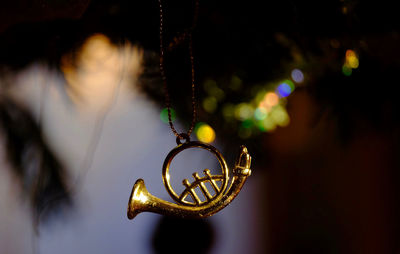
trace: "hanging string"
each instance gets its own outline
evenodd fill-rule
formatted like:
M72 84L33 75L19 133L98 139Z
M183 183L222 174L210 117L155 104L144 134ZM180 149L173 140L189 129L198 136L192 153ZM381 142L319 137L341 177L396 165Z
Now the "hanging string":
M164 63L165 56L164 39L163 35L164 33L164 20L162 0L159 0L160 27L159 31L160 45L160 61L159 65L164 89L165 97L165 102L168 113L168 119L169 125L172 131L177 138L177 140L184 139L189 139L190 136L194 128L196 121L197 115L195 89L196 91L195 79L194 62L192 40L192 32L196 25L198 17L199 2L200 1L196 0L195 4L195 8L192 26L181 36L177 39L175 44L171 44L169 48L170 49L184 40L188 40L188 46L191 68L191 93L192 115L192 119L190 127L186 133L178 133L172 121L171 104L171 100L168 87L167 80L165 72Z

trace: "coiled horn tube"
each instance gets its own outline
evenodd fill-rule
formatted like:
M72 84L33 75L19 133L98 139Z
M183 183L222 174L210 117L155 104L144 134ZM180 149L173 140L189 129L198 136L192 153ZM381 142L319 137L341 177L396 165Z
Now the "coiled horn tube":
M143 179L139 179L135 182L129 200L127 213L128 219L133 219L138 214L142 212L151 212L171 216L175 216L185 218L203 218L211 216L225 207L232 202L233 199L237 196L251 172L250 166L251 164L251 158L245 146L241 146L232 174L233 175L229 189L225 191L222 195L218 195L218 198L212 199L204 204L196 205L175 204L161 199L154 196L149 193L146 188Z

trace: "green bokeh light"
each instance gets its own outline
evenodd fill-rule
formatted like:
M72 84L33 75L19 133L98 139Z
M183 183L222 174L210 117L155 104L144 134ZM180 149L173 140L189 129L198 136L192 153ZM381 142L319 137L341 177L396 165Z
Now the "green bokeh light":
M285 83L290 86L291 90L292 93L295 89L295 86L293 82L291 80L287 79L285 80L281 83Z
M346 64L344 65L343 65L342 69L342 73L346 76L350 76L352 73L352 68L346 65Z
M165 108L161 110L160 117L161 121L165 123L169 123L168 116L168 110L169 109ZM174 121L176 118L176 114L174 110L172 108L171 111L171 121Z
M243 121L241 125L242 125L242 127L247 129L252 127L254 124L252 120L250 119L246 119L248 120Z

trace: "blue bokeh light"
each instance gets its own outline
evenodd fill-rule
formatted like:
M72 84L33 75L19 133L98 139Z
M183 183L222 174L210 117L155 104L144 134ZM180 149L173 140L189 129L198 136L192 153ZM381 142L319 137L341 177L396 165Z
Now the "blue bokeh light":
M290 85L286 83L281 83L277 88L277 93L278 93L280 97L286 97L290 95L292 91L292 89Z

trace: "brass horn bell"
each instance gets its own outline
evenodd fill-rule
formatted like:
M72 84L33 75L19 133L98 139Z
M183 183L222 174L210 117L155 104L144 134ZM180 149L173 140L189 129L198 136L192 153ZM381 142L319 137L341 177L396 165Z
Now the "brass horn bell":
M127 215L129 219L132 219L138 214L142 212L151 212L171 216L175 216L185 218L204 218L212 215L224 208L237 196L251 172L250 166L251 164L251 158L245 146L241 146L235 165L232 171L232 177L230 186L227 191L229 176L229 171L225 160L219 151L214 147L208 144L196 141L187 141L186 143L180 144L169 153L164 161L162 175L164 184L171 197L178 203L176 204L163 200L152 195L148 192L142 179L138 179L134 185L129 199ZM190 148L201 148L207 150L215 155L218 160L222 170L222 175L211 175L210 170L206 169L203 172L205 176L201 176L197 173L193 174L194 180L191 184L188 179L183 179L183 185L187 188L178 196L171 186L170 182L169 167L174 157L180 152ZM203 202L194 190L198 187L204 196ZM214 193L212 194L207 188L206 183L212 186ZM191 195L192 201L185 200Z

